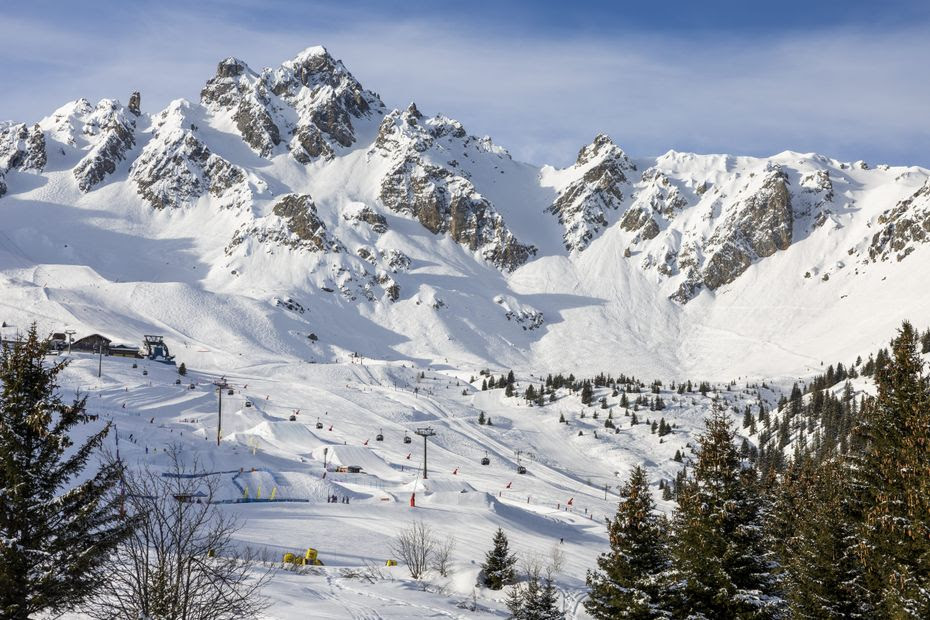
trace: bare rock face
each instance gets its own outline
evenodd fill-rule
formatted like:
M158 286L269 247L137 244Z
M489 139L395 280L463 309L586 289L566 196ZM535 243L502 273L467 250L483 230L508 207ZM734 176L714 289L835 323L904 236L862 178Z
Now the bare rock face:
M127 108L131 113L138 117L141 115L141 96L139 91L134 91L130 96Z
M447 146L437 144L441 140L454 140L458 149L471 149L509 158L506 153L489 142L467 135L460 123L441 117L426 119L412 103L404 112L394 110L382 121L373 151L391 160L393 165L382 180L379 196L384 205L395 212L414 217L433 234L446 234L498 268L513 270L527 261L536 251L535 247L521 244L506 226L503 218L464 175L430 162L426 155L435 151L443 154Z
M227 255L249 238L253 238L260 243L270 243L294 249L302 249L315 252L322 251L340 252L343 248L341 244L329 234L324 223L319 219L316 207L311 197L306 194L289 194L282 197L271 209L272 217L263 218L257 225L246 225L237 230L226 250Z
M45 135L37 123L31 130L23 123L17 124L0 124L0 197L6 193L7 187L3 177L10 169L27 170L42 172L47 162Z
M620 226L627 231L640 231L640 235L642 239L649 240L655 238L659 233L659 228L657 223L645 209L641 207L635 207L628 210L624 215L620 222Z
M134 145L135 115L115 101L102 100L84 123L82 131L86 136L92 137L93 144L90 149L73 170L73 174L82 192L88 192L103 181L107 176L115 172L118 164L126 158L126 154Z
M713 290L733 281L757 259L773 255L776 251L785 250L791 245L793 233L793 215L790 196L787 186L787 176L777 167L773 167L767 174L759 189L738 204L735 211L716 230L709 241L704 253L709 256L703 271L703 284Z
M520 244L506 227L502 217L485 198L480 195L469 181L437 166L422 163L416 158L409 158L397 164L383 180L380 197L385 206L399 213L414 217L433 234L447 234L457 242L480 254L483 259L500 268L512 270L526 262L536 252L534 247Z
M197 137L195 125L188 120L189 103L180 100L173 103L154 120L153 137L130 168L130 178L136 185L138 193L155 209L179 208L191 203L208 191L213 196L223 199L226 207L244 204L250 197L244 171L214 153Z
M273 208L271 212L286 221L287 229L294 239L291 244L319 250L332 250L337 244L328 234L325 226L322 221L318 218L316 208L310 196L305 194L291 194L283 197Z
M886 211L880 215L877 222L881 227L873 236L868 250L870 259L874 262L887 260L893 256L897 261L901 261L916 249L916 245L930 241L930 180L909 197L897 203L895 207Z
M600 133L591 144L581 149L573 167L581 177L561 190L559 196L545 211L557 216L565 231L563 238L566 249L570 251L583 251L597 234L609 224L608 214L619 209L624 197L623 191L629 183L628 174L637 169L627 155L605 135Z

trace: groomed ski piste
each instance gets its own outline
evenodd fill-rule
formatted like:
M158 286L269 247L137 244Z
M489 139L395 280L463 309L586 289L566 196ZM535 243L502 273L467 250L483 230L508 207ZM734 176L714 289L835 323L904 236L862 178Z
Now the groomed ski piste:
M361 358L338 364L266 364L222 375L190 368L183 378L171 364L104 356L99 378L97 355L62 353L72 361L62 378L61 395L86 394L89 412L100 417L85 428L88 432L107 422L114 424L107 443L129 467L169 468L171 446L218 480L217 509L236 515L243 525L235 540L279 561L284 553L316 548L323 566L278 572L264 591L273 603L265 618L277 620L304 618L444 618L506 617L505 591L490 591L477 585L480 566L495 530L502 527L519 557L549 559L556 546L565 556L556 578L569 618L588 618L582 607L585 573L607 547L605 521L616 509L618 487L636 464L647 467L660 508L669 512L673 502L660 500L659 480L672 481L686 463L715 396L727 404L737 422L745 405L773 407L781 393L768 384L716 384L706 396L662 388L663 411L640 408L623 410L609 388L595 389L592 405L583 406L578 395L560 388L555 402L531 407L524 398L506 397L503 389L481 390L480 369L421 367L406 361L379 362ZM415 519L425 521L440 539L455 537L453 571L447 579L434 574L420 583L411 579L404 564L386 568L392 538ZM415 431L429 426L437 433L428 439L428 479L423 480L423 440ZM230 385L223 392L220 443L216 442L218 397L214 382L222 378ZM354 575L367 566L380 566L383 578L371 583ZM542 384L543 377L516 376L517 391ZM649 423L663 419L674 428L661 438ZM643 395L651 398L651 378L641 377ZM603 428L609 412L619 430ZM350 465L362 468L359 474L338 471ZM685 463L674 461L676 450L685 455ZM491 424L477 423L482 411ZM491 368L494 377L507 372Z

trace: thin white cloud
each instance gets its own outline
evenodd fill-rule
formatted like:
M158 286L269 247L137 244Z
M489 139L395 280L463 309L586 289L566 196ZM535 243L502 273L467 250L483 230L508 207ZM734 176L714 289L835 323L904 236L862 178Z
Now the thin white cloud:
M145 21L129 21L107 32L86 32L19 19L0 22L0 56L7 59L3 72L14 72L0 106L0 116L33 120L77 96L126 98L132 89L142 90L144 107L153 111L177 96L195 99L220 58L233 54L257 67L276 64L308 45L324 43L367 87L380 93L389 106L402 106L414 99L425 113L440 112L459 119L474 133L487 133L521 159L566 164L597 132L605 131L634 155L658 154L668 149L767 154L786 149L817 151L847 159L863 158L929 165L930 117L925 112L930 93L930 40L921 29L886 31L811 31L778 37L694 36L624 33L614 38L518 36L499 30L487 33L453 24L424 20L388 20L362 12L324 14L284 26L277 22L237 23L203 11L183 13L165 10L148 13Z

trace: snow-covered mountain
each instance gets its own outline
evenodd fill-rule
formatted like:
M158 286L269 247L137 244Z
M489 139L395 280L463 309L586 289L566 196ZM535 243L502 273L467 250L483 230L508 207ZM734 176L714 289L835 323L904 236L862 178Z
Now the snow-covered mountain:
M840 162L820 155L786 152L767 158L670 152L653 159L631 157L604 134L581 148L574 164L563 169L518 162L488 137L474 137L455 119L425 115L413 104L391 110L322 47L311 47L277 67L256 71L236 58L223 59L195 102L175 100L163 110L146 110L143 95L132 93L125 106L115 100L70 102L35 124L0 124L0 319L15 329L37 319L43 330L95 331L126 342L153 331L185 345L184 359L207 368L269 359L334 361L354 352L381 359L571 372L613 369L656 375L718 377L804 373L826 359L846 359L879 346L904 318L919 320L930 304L925 275L930 265L930 170Z

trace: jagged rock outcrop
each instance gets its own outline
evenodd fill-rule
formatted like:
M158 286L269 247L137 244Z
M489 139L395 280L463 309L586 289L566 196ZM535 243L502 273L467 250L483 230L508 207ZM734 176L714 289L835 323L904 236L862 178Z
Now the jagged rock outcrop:
M414 217L433 234L447 234L454 240L480 255L483 259L500 268L512 270L526 262L536 251L536 247L521 244L506 226L503 218L465 176L430 162L425 155L431 149L443 154L448 148L436 142L443 138L455 140L458 149L474 149L510 158L491 143L467 135L459 123L440 117L426 120L412 103L404 112L396 110L387 115L382 122L373 150L392 160L394 164L382 180L379 196L385 206L396 212Z
M272 104L265 81L243 62L230 56L219 63L214 77L209 80L201 92L201 102L212 109L229 110L243 140L258 153L263 156L269 156L281 141L280 130L269 111Z
M338 252L342 250L342 246L328 231L325 225L319 217L311 196L304 194L288 194L279 199L271 209L271 216L262 219L258 225L245 225L237 230L226 250L227 255L250 237L261 243L270 243L294 249L305 249L311 251L329 251Z
M191 203L207 192L213 196L219 198L224 206L243 205L251 196L244 171L212 152L197 136L196 124L190 122L188 115L190 104L182 99L174 102L153 121L152 137L130 169L130 178L136 185L138 193L155 209L178 208Z
M381 110L383 105L377 95L365 90L340 61L334 60L323 47L312 47L275 69L266 69L257 74L239 59L228 58L220 62L215 76L209 80L201 93L201 102L215 112L230 114L245 142L263 157L272 155L279 144L286 141L290 152L299 162L307 163L319 157L332 158L338 147L349 147L357 140L353 120L369 116L373 110Z
M641 207L633 207L626 212L620 222L620 226L627 231L640 231L640 238L648 240L655 238L659 233L659 226L647 210Z
M559 191L559 195L546 211L557 216L565 231L563 237L565 248L570 251L583 251L596 235L609 224L608 214L619 209L624 199L624 189L629 183L628 174L637 168L623 151L604 134L599 134L591 144L581 149L572 168L580 176Z
M92 145L87 153L78 163L72 171L81 192L87 192L91 190L116 170L117 164L125 159L127 151L134 147L135 115L115 101L104 99L99 102L91 114L84 119L82 131Z
M345 221L355 223L366 223L376 234L384 234L388 229L387 223L384 216L376 212L371 207L357 202L353 209L348 209L343 212L342 216Z
M827 170L817 170L802 177L800 183L801 190L794 206L797 216L811 216L815 226L819 227L825 223L832 212L832 205L834 198L834 190L832 180Z
M138 117L141 115L141 95L138 91L134 91L130 96L127 107L128 111Z
M0 196L6 193L7 187L3 177L10 169L29 170L39 172L43 170L47 162L46 142L44 134L38 124L29 129L24 123L0 125Z
M790 195L787 184L787 176L776 166L768 170L759 188L744 199L737 202L734 210L715 231L704 250L708 257L702 272L702 283L710 289L714 290L733 281L749 267L755 260L773 255L776 251L788 249L792 241L793 229L793 215Z
M887 210L879 216L877 222L882 227L872 237L868 250L871 261L884 261L893 256L897 261L901 261L916 249L916 245L930 241L930 181L927 182L907 198L898 202L894 208Z

